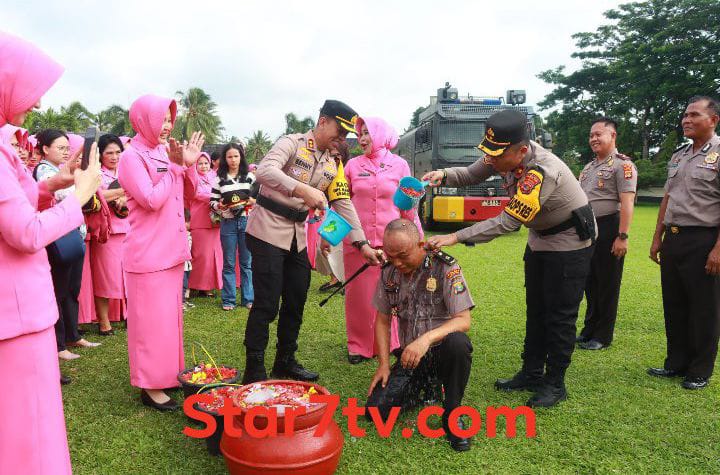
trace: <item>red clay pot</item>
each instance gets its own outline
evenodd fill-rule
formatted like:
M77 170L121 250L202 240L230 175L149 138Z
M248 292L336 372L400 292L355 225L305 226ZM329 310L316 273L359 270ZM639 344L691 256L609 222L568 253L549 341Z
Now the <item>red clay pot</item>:
M236 438L230 437L224 432L219 446L231 475L252 474L287 474L310 475L331 474L335 472L340 459L344 442L344 435L334 420L330 422L324 434L319 437L314 436L317 426L326 410L326 405L322 404L295 418L294 433L289 436L284 433L284 416L277 416L278 433L276 437L258 438L250 437L244 429L243 422L245 411L234 419L235 426L243 429L241 436ZM327 388L314 384L295 381L269 380L262 383L276 385L285 383L300 384L309 387L315 387L319 394L329 395ZM255 417L255 426L259 429L267 426L267 419Z

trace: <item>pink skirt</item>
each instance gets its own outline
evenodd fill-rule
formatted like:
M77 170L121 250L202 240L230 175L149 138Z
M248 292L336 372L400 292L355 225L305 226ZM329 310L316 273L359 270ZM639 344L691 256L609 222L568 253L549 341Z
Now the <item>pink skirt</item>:
M223 257L222 248L220 240L220 228L216 227L209 229L192 229L192 267L189 278L189 288L204 291L208 291L222 288L222 277Z
M374 294L381 274L381 267L372 265L347 285L345 299L346 325L348 353L357 354L370 358L377 354L375 347L374 332L376 310L372 303ZM360 252L352 246L343 245L343 259L345 270L345 278L349 279L365 262ZM392 318L391 325L391 351L399 347L397 320Z
M147 273L125 273L125 282L127 294L127 327L130 379L133 386L146 389L164 389L178 386L177 375L184 368L182 295L183 263L169 269Z
M71 474L71 467L63 408L61 389L59 380L60 376L54 327L39 332L23 335L7 340L0 340L0 360L5 368L11 369L12 377L0 379L0 392L2 399L0 406L0 474Z
M79 299L79 323L84 324L92 323L97 321L94 299L95 295L93 283L91 262L92 258L92 247L86 240L86 247ZM114 299L109 299L109 304L108 317L111 322L117 322L122 321L126 311L124 298L124 294L122 298Z
M125 294L123 283L122 256L122 250L125 234L112 234L106 243L99 243L93 239L90 244L90 258L92 277L94 296L115 299L123 299Z

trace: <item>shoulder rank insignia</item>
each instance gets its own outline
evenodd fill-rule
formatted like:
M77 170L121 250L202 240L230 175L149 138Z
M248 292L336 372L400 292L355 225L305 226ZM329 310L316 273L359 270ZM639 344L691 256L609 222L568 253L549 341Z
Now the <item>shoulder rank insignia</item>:
M705 145L704 145L700 151L702 153L707 153L710 149L712 146L713 145L709 142Z
M448 265L453 265L457 262L455 258L444 252L440 250L435 250L437 251L433 251L433 255L437 258L444 263Z
M632 160L629 156L619 153L618 152L615 156L620 159L623 160L632 161Z
M676 148L673 152L674 153L676 153L682 150L691 144L684 143L686 144L682 144Z

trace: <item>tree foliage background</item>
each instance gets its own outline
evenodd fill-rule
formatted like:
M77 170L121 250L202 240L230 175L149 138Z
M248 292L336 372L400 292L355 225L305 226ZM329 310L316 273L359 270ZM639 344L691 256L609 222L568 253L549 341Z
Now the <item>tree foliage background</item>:
M577 51L572 56L583 61L580 69L567 74L563 65L540 73L539 77L556 88L539 103L541 109L553 109L546 118L546 126L553 133L556 153L568 161L574 158L584 164L593 157L587 142L590 123L596 117L606 114L619 122L618 149L637 160L642 185L663 183L665 164L673 150L683 140L680 119L689 98L694 95L714 95L720 76L720 3L716 0L650 0L625 4L604 14L609 22L593 32L575 33Z

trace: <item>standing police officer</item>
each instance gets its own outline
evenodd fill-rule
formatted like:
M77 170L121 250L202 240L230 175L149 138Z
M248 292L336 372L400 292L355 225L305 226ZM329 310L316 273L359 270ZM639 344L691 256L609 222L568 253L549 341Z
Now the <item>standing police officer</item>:
M509 109L494 113L487 121L485 137L479 147L487 156L467 167L459 167L430 172L422 178L435 186L462 187L480 183L496 172L503 173L506 187L513 197L500 215L449 235L430 237L427 242L436 248L462 242L485 242L518 229L524 224L530 229L527 246L524 255L527 316L522 368L513 378L496 380L496 388L507 391L532 390L534 394L527 403L531 407L551 407L568 397L563 380L575 345L576 322L588 272L596 233L594 216L580 185L564 162L528 138L526 118L520 111Z
M634 210L634 202L637 185L637 169L628 157L618 152L616 148L617 123L610 118L602 117L592 122L588 143L595 154L595 159L586 165L579 177L580 184L587 196L597 220L598 235L585 292L587 299L587 306L584 327L578 338L580 349L597 350L608 347L612 342L616 318L625 256L628 248L628 234Z
M269 340L269 325L280 312L277 333L277 352L272 374L276 378L315 381L320 374L305 369L295 358L300 327L310 281L310 267L307 255L305 225L309 209L324 210L329 200L335 210L347 220L353 228L348 236L370 264L376 265L380 263L375 252L366 241L358 217L350 200L348 185L328 151L334 143L344 141L348 132L353 132L357 113L341 101L329 100L322 106L316 128L304 134L293 134L280 137L260 163L255 173L258 181L261 185L255 208L249 217L247 227L247 244L252 256L253 285L255 290L255 301L249 315L245 335L246 365L242 383L246 384L267 379L263 356ZM323 250L329 250L329 243L322 241Z
M692 140L692 144L684 145L675 151L668 165L668 177L650 252L650 258L660 264L664 314L667 342L667 355L663 368L648 368L648 374L660 377L683 376L682 388L699 389L706 387L713 372L720 331L720 236L717 229L720 224L720 181L718 173L720 150L720 138L714 133L720 118L720 105L717 100L706 96L697 96L690 99L682 120L684 136Z

